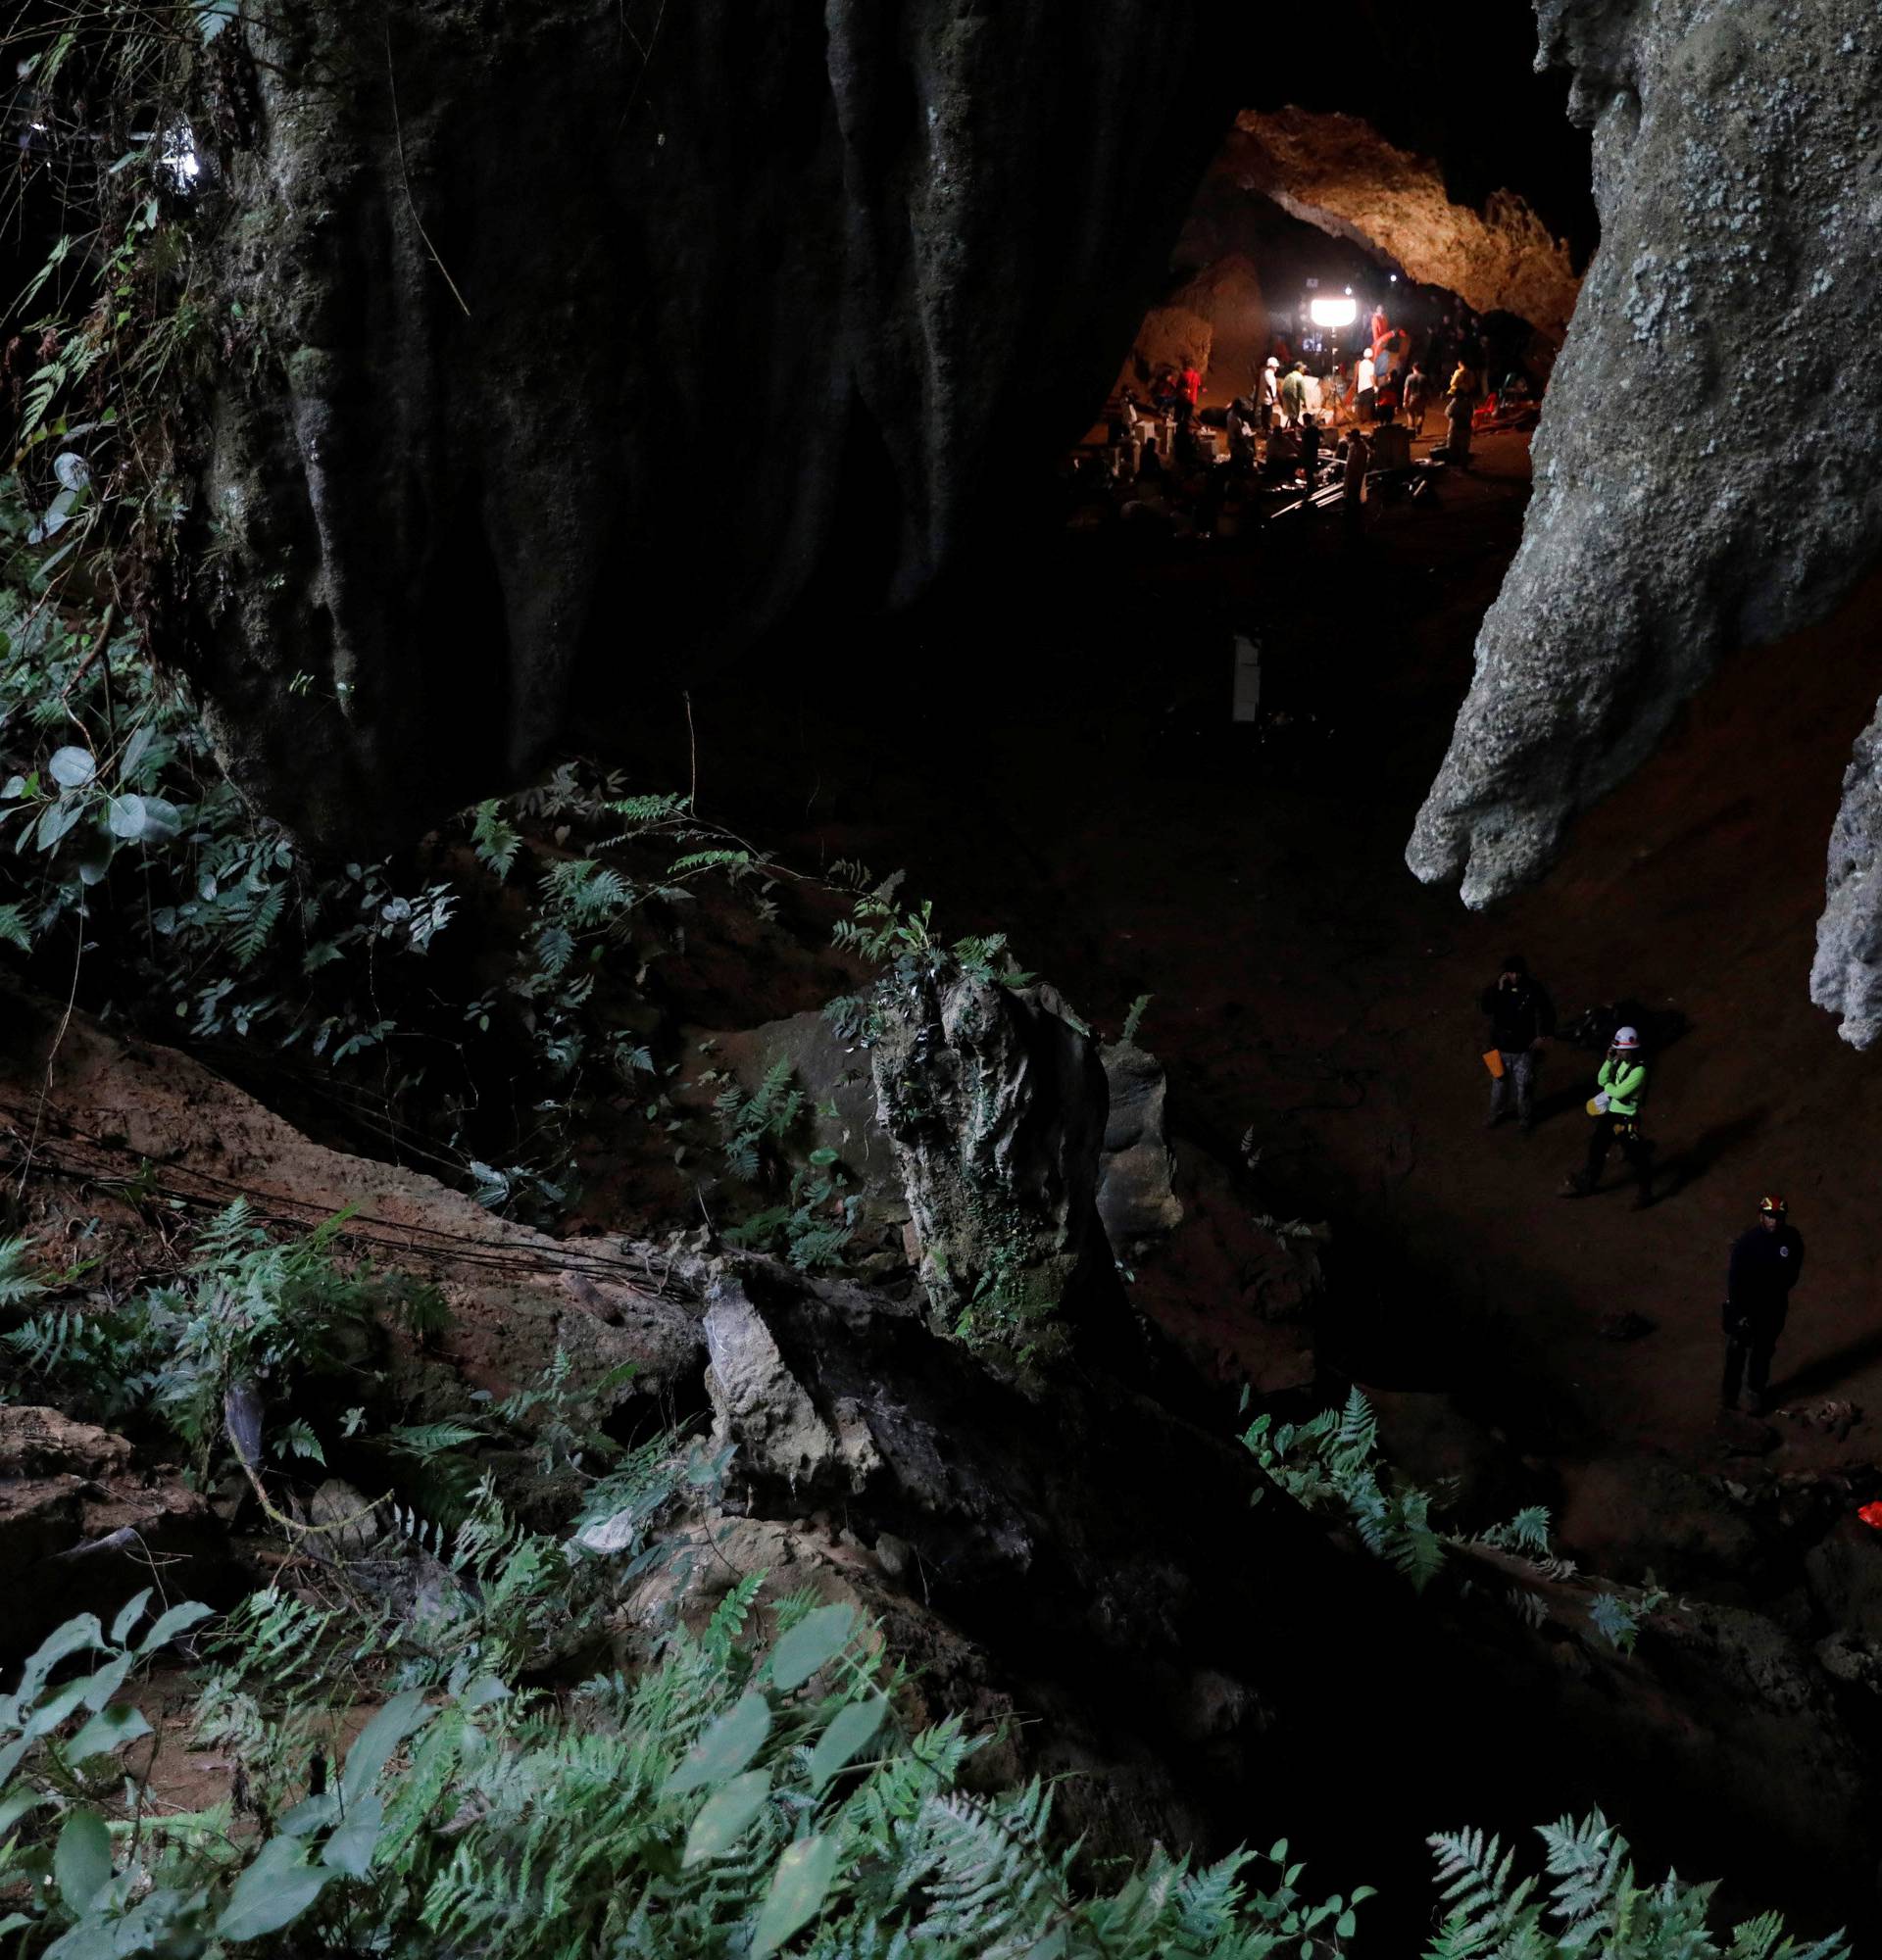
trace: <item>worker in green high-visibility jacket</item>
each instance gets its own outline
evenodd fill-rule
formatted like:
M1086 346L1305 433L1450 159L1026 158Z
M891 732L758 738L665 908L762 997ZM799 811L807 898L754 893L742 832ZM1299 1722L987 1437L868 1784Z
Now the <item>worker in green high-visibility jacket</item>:
M1617 1029L1597 1076L1597 1094L1587 1105L1593 1124L1583 1171L1569 1176L1563 1187L1563 1196L1581 1197L1596 1191L1610 1150L1618 1145L1638 1183L1637 1208L1652 1204L1652 1148L1640 1135L1640 1110L1648 1076L1637 1028L1624 1025Z

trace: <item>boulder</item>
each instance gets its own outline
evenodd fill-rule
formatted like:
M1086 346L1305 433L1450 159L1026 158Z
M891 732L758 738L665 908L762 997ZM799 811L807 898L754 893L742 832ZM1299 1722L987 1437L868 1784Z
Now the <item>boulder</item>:
M0 1659L28 1650L51 1627L74 1612L111 1610L139 1589L152 1559L168 1561L173 1595L219 1599L227 1590L222 1534L201 1495L187 1489L173 1467L144 1473L133 1469L131 1445L121 1436L39 1405L0 1405L0 1584L9 1602L0 1642Z
M879 1120L894 1150L919 1252L919 1272L936 1323L1024 1366L1067 1351L1069 1323L1115 1306L1121 1297L1095 1200L1109 1092L1097 1045L1050 986L1012 990L951 966L907 986L885 985L878 998L885 1028L871 1054Z
M1109 1099L1097 1196L1098 1211L1114 1252L1121 1258L1132 1244L1170 1232L1182 1221L1183 1207L1173 1189L1174 1160L1164 1131L1165 1075L1156 1058L1131 1043L1105 1046L1101 1054Z
M1805 1577L1811 1599L1829 1630L1882 1645L1882 1534L1855 1519L1843 1519L1805 1558Z
M27 1405L0 1405L0 1482L66 1474L81 1480L103 1478L126 1470L132 1454L129 1441L102 1428L73 1419L50 1407Z
M868 1429L853 1398L821 1410L789 1369L769 1329L735 1276L721 1273L709 1291L703 1329L710 1361L706 1382L715 1412L714 1446L735 1445L742 1456L742 1473L784 1483L792 1490L825 1484L832 1474L855 1490L881 1464Z

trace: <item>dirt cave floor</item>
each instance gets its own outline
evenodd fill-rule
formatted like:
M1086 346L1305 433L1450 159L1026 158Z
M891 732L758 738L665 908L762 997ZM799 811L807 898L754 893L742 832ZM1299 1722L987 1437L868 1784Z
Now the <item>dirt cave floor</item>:
M1480 915L1411 878L1401 854L1469 678L1473 638L1516 543L1529 485L1526 436L1480 438L1476 468L1416 505L1374 506L1368 535L1354 547L1331 516L1280 520L1247 543L1075 537L907 620L838 633L807 622L692 701L702 808L747 825L799 864L859 856L881 871L902 864L947 933L1000 929L1101 1028L1115 1029L1135 995L1154 995L1140 1037L1170 1068L1172 1127L1229 1160L1248 1131L1260 1172L1295 1213L1334 1222L1333 1296L1318 1334L1322 1363L1378 1387L1446 1391L1552 1465L1566 1539L1588 1563L1629 1563L1610 1475L1576 1498L1586 1465L1657 1452L1708 1471L1770 1451L1771 1468L1802 1473L1868 1462L1882 1410L1872 1168L1882 1129L1876 1063L1848 1049L1806 993L1827 837L1849 746L1874 708L1881 574L1819 629L1730 662L1641 773L1575 826L1560 866L1539 889ZM1595 1054L1558 1044L1543 1062L1536 1134L1482 1130L1487 1090L1476 998L1508 949L1521 949L1567 1019L1593 1004L1631 1000L1671 1036L1656 1054L1645 1128L1658 1147L1657 1205L1637 1212L1617 1156L1593 1199L1557 1195L1584 1149ZM1782 1407L1768 1426L1718 1421L1719 1305L1727 1247L1768 1189L1785 1192L1809 1252L1772 1383ZM1263 645L1263 719L1252 727L1228 719L1232 632ZM1233 1303L1191 1302L1233 1346ZM1804 1419L1827 1401L1854 1404L1854 1427Z

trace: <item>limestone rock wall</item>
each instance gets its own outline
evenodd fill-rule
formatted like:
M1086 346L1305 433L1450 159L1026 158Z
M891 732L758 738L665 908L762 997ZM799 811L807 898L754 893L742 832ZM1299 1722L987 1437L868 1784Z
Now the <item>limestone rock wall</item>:
M943 0L665 6L560 0L510 12L453 0L416 0L388 12L357 0L319 0L241 26L255 58L251 137L216 159L220 219L202 218L219 313L239 306L240 347L214 378L199 509L208 557L171 651L196 673L232 772L272 810L318 842L395 836L531 768L562 724L579 664L627 700L752 637L837 558L844 596L863 603L912 594L963 549L995 476L1050 461L1082 427L1150 299L1186 201L1233 112L1232 77L1205 50L1233 24L1226 0L1164 13L1135 0L1087 0L1071 34L1053 0L985 9Z
M1603 242L1585 282L1534 444L1535 490L1520 550L1478 638L1474 680L1407 855L1420 878L1461 881L1465 903L1481 906L1546 870L1570 817L1637 767L1727 649L1770 641L1831 611L1882 547L1882 421L1850 394L1850 367L1882 269L1882 22L1871 0L1537 0L1544 57L1575 71L1571 114L1591 124ZM1873 950L1882 936L1872 865L1878 829L1870 743L1857 756L1831 863L1832 905L1814 981L1818 1001L1853 1014L1845 1032L1862 1042L1873 1032Z
M1415 280L1453 291L1478 312L1507 311L1523 318L1548 338L1560 343L1573 312L1579 285L1566 243L1555 237L1522 198L1505 189L1493 193L1481 210L1452 201L1439 163L1388 143L1368 122L1353 115L1313 113L1291 107L1269 112L1242 111L1221 166L1246 188L1264 193L1292 216L1389 257Z

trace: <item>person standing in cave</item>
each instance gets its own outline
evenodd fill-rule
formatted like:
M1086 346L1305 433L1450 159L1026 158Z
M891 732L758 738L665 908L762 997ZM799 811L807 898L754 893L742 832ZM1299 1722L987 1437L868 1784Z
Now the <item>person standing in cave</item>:
M1306 365L1305 361L1296 361L1279 385L1278 398L1284 418L1289 425L1298 427L1307 405Z
M1343 481L1342 507L1348 541L1356 541L1362 535L1368 475L1372 460L1371 444L1363 427L1356 425L1347 440Z
M1179 460L1188 461L1194 452L1193 425L1199 411L1203 377L1193 359L1186 359L1176 385L1176 452Z
M1263 434L1271 431L1278 404L1279 392L1279 359L1269 355L1258 376L1259 386L1258 398L1261 429Z
M1597 1093L1588 1105L1593 1124L1583 1171L1570 1174L1562 1188L1563 1197L1584 1197L1597 1190L1610 1149L1618 1145L1637 1181L1636 1209L1652 1205L1652 1148L1640 1135L1639 1113L1648 1079L1638 1030L1625 1024L1615 1031L1608 1055L1597 1074Z
M1357 421L1362 426L1370 423L1373 418L1375 403L1375 381L1376 371L1372 349L1368 346L1358 361L1355 371L1354 403Z
M1422 439L1429 391L1428 382L1421 365L1413 361L1404 383L1403 406L1407 428L1412 438Z
M1461 359L1447 391L1445 410L1448 430L1447 447L1450 460L1461 468L1469 469L1472 438L1472 417L1481 399L1481 390L1476 371Z
M1398 472L1409 468L1412 462L1412 440L1409 431L1398 422L1393 403L1382 394L1377 409L1377 422L1371 434L1374 467L1381 471Z
M1314 414L1304 413L1300 434L1300 458L1301 479L1310 498L1318 487L1318 472L1321 432Z
M1763 1415L1769 1406L1768 1382L1775 1347L1786 1320L1790 1294L1802 1273L1805 1251L1802 1236L1788 1222L1788 1202L1779 1195L1761 1199L1758 1223L1734 1241L1729 1259L1722 1321L1727 1340L1720 1402L1725 1409L1739 1408L1741 1385L1750 1391L1753 1414Z
M1530 975L1523 954L1511 953L1505 956L1497 981L1483 990L1478 1004L1489 1022L1490 1046L1498 1054L1504 1073L1492 1078L1489 1111L1483 1127L1493 1129L1504 1119L1512 1092L1519 1132L1526 1139L1534 1128L1533 1090L1540 1057L1556 1031L1556 1010L1547 990Z

